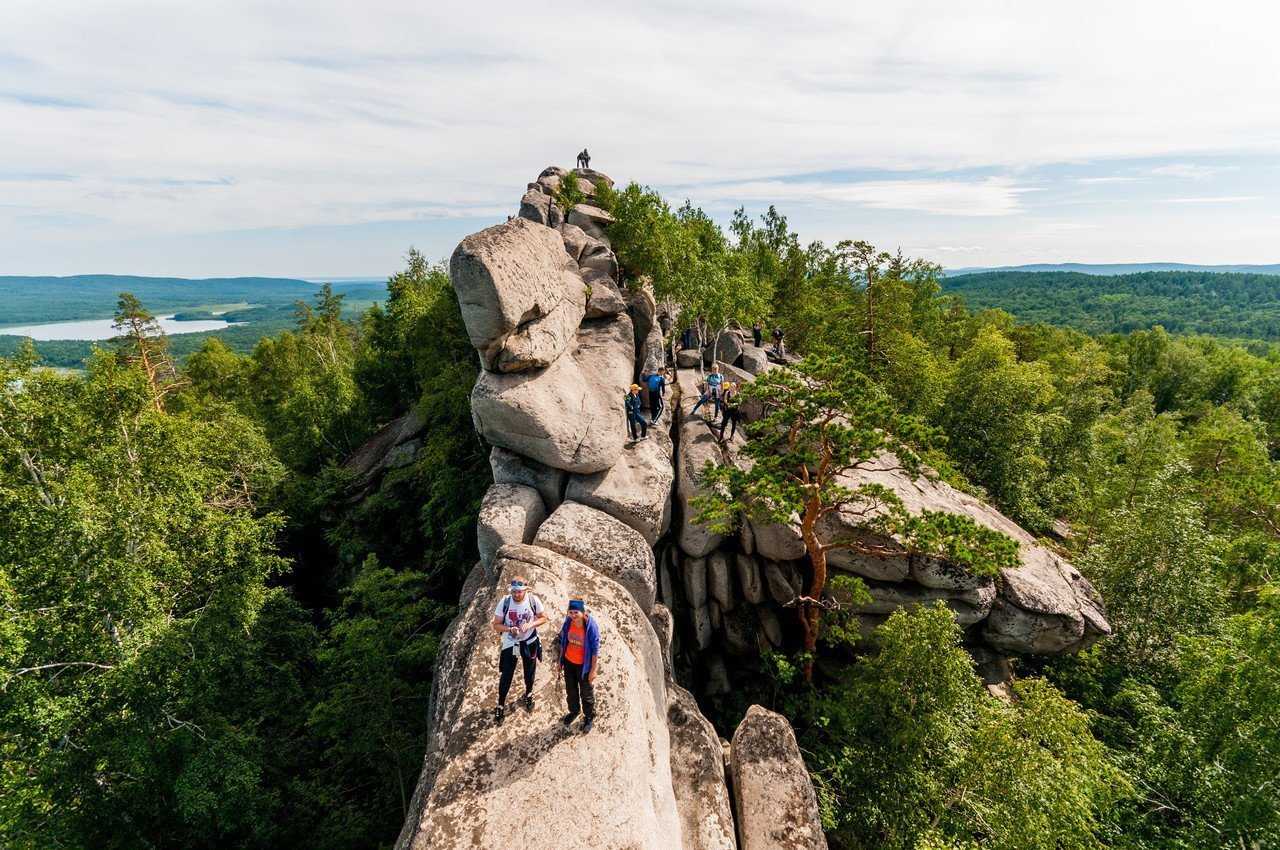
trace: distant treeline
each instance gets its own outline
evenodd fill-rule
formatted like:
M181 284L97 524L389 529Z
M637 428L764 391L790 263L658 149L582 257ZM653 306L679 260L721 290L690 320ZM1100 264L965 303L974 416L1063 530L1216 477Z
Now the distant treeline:
M1151 272L1112 276L1102 276L1065 272L990 272L943 279L944 290L961 296L972 309L1001 308L1025 322L1041 322L1073 327L1091 333L1126 333L1159 325L1174 333L1193 333L1235 338L1280 340L1280 276L1260 274L1193 272Z
M0 277L0 322L35 324L110 317L120 292L148 293L140 297L160 315L172 311L179 321L222 319L234 324L223 330L173 335L170 349L181 363L214 335L237 353L249 353L261 338L295 327L298 301L309 302L320 290L319 285L300 280L268 278L236 278L197 280L106 275L68 277ZM54 340L34 344L45 365L78 369L93 350L94 340ZM343 296L343 315L355 319L374 303L386 300L386 285L382 282L346 282L333 285L334 291ZM6 334L0 328L0 357L16 355L25 338Z

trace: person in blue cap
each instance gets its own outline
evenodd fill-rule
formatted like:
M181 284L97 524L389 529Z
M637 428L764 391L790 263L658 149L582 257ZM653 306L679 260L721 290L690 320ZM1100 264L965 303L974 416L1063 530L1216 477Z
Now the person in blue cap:
M495 608L491 626L495 634L501 635L501 647L499 663L500 675L497 706L494 711L494 722L500 725L504 720L505 703L514 675L517 655L521 660L525 689L522 701L527 711L532 711L534 706L533 689L537 662L543 657L537 627L547 622L544 605L529 589L529 585L523 576L514 576L510 583L509 592Z
M594 682L599 668L598 657L600 634L597 622L586 610L585 602L580 599L571 599L568 604L568 614L561 627L559 643L559 663L565 679L568 712L561 721L568 728L581 711L584 719L581 729L584 733L592 730L595 711Z

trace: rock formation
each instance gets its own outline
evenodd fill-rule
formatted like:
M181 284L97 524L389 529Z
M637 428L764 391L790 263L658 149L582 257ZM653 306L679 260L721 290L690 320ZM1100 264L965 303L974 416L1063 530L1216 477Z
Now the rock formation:
M756 706L746 713L727 755L697 700L727 694L743 656L796 646L794 601L806 579L805 549L789 526L744 521L736 534L716 534L695 523L691 501L701 492L700 473L706 461L743 463L744 433L723 445L694 411L702 365L718 357L729 380L744 381L791 361L751 344L750 335L732 328L718 333L715 346L680 351L668 362L675 315L660 307L644 279L624 285L608 238L609 212L588 203L563 211L553 195L567 171L551 166L528 185L516 218L464 238L450 261L451 277L482 369L472 393L473 424L490 445L493 479L477 522L480 559L463 588L459 614L442 639L429 713L430 728L424 765L397 850L486 848L554 841L572 818L572 842L585 847L698 850L825 848L812 786L787 719ZM994 509L935 480L910 480L887 465L869 478L898 492L910 510L948 510L1005 532L1021 544L1022 563L994 580L971 576L958 566L906 553L873 559L840 552L831 566L864 577L873 599L857 612L868 631L900 606L940 601L952 608L988 686L997 687L1008 673L1007 653L1072 651L1109 632L1100 599L1080 573ZM596 727L589 735L562 727L563 686L550 663L539 668L533 712L511 707L504 725L495 725L498 644L488 625L509 579L519 573L529 579L551 618L541 635L550 661L568 598L584 598L602 629ZM663 365L679 366L668 404L646 440L627 442L622 400L629 384ZM349 465L360 481L376 480L412 444L423 425L414 416L384 428ZM579 186L591 201L611 179L596 170L578 169ZM580 789L569 806L558 794L570 786ZM822 533L848 531L838 517ZM748 421L762 412L743 408Z

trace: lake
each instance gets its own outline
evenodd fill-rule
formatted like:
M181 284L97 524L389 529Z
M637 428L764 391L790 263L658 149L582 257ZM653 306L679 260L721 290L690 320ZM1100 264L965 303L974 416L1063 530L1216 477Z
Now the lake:
M94 319L8 327L0 327L0 335L27 336L36 341L75 340L107 340L119 334L112 326L113 319ZM232 325L221 319L211 320L175 321L171 315L158 318L161 329L167 334L172 335L220 330Z

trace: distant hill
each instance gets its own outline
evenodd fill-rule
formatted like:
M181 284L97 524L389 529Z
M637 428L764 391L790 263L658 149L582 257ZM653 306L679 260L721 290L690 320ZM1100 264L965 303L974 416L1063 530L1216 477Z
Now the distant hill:
M1280 340L1280 273L1220 273L1201 271L1163 271L1109 276L1099 273L1000 271L971 273L943 279L944 290L961 296L971 309L1001 308L1025 322L1042 322L1073 327L1090 333L1125 332L1161 325L1171 332L1207 334L1226 337Z
M255 277L194 279L118 275L82 275L67 277L19 276L0 276L0 326L110 317L114 311L118 294L123 291L133 292L153 313L164 313L210 305L242 303L275 304L310 298L317 289L317 284L298 279Z
M119 293L127 290L137 296L148 310L157 315L177 314L182 319L213 318L214 313L236 324L223 330L175 335L171 338L174 352L181 358L196 350L208 336L218 336L235 351L249 352L261 337L295 326L294 304L298 301L311 302L320 290L320 282L286 278L250 277L194 279L116 275L85 275L68 277L0 276L0 357L13 354L23 339L6 333L3 327L112 317ZM386 279L361 278L333 281L333 289L344 296L344 316L354 318L375 302L386 300ZM75 367L88 355L94 343L88 341L57 340L37 343L36 348L48 365Z
M1060 263L1056 264L1032 264L996 267L970 267L944 270L947 276L957 276L989 272L1073 272L1085 274L1110 276L1149 272L1181 271L1192 272L1213 272L1224 273L1231 272L1255 274L1280 275L1280 264L1258 265L1201 265L1177 263L1128 263L1108 264Z

